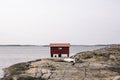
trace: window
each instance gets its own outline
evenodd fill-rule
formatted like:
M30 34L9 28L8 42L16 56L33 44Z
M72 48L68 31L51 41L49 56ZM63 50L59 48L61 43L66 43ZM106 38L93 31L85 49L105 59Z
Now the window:
M61 46L60 48L59 46L58 50L62 50Z

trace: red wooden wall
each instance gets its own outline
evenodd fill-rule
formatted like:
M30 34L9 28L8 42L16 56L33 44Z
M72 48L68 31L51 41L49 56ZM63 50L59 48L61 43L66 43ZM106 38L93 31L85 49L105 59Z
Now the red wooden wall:
M51 47L51 51L50 49L52 55L53 54L69 54L69 47L60 47L61 48L63 49L59 50L59 47L55 47Z

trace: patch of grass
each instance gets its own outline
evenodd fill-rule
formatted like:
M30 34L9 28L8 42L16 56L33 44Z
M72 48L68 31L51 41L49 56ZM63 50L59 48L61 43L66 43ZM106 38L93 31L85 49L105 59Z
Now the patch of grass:
M103 74L98 74L94 75L95 77L102 78L106 78L116 76L118 74L110 73L105 73Z
M109 67L108 70L119 73L120 75L120 67L116 66L117 67Z
M36 61L41 61L43 59L38 59L36 60L30 61L27 63L38 62Z
M65 61L59 58L47 58L43 60L48 60L56 62L65 62Z
M18 63L20 64L16 64L9 67L5 69L6 72L4 73L8 73L10 76L23 73L24 71L29 69L29 65L31 64L28 63Z
M1 79L2 80L13 80L12 76L8 76Z
M29 76L22 76L17 79L18 80L46 80L42 78L37 78Z
M17 80L44 80L46 79L39 77L41 78L37 78L29 76L19 76L18 75ZM7 77L6 77L3 79L0 80L14 80L13 77L14 76L9 76Z
M88 59L93 57L93 55L92 54L88 52L89 53L85 52L82 52L84 53L80 53L80 57L83 59Z

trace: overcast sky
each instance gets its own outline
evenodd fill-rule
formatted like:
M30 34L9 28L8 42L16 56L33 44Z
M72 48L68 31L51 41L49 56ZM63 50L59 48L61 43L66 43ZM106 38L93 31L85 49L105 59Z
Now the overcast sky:
M41 44L46 44L59 42L68 42L72 44L115 44L120 43L120 0L0 0L0 44L36 44L40 45Z

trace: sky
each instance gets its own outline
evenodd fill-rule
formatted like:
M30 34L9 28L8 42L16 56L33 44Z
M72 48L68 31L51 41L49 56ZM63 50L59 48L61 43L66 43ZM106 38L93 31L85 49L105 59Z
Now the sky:
M27 44L32 45L37 45L53 43L64 43L79 44L77 45L83 44L87 45L102 44L120 44L120 0L0 0L0 45L12 44L16 44L27 45Z

